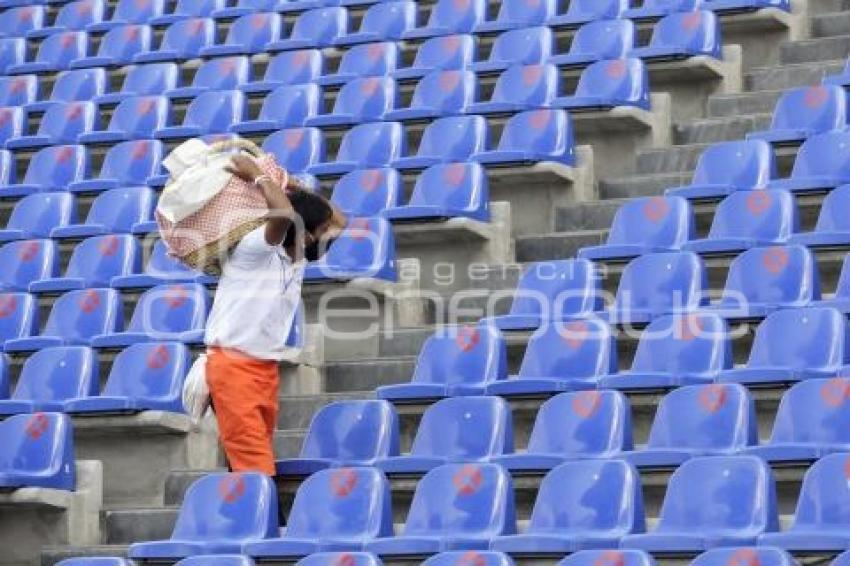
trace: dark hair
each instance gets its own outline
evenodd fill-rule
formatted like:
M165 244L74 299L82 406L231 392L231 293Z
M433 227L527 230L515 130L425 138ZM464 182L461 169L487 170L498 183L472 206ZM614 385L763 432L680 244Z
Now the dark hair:
M297 216L296 220L289 229L284 239L283 246L288 247L295 244L299 228L312 234L318 228L329 221L333 215L333 210L326 200L311 192L297 189L287 195ZM313 242L305 248L305 258L311 261L318 259L320 249L326 249L328 242Z

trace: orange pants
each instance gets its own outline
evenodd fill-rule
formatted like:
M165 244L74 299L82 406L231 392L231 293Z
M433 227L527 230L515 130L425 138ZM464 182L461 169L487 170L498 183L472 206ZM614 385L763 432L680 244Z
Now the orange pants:
M279 374L277 361L255 359L233 350L210 348L208 353L206 376L223 446L231 470L235 472L254 471L274 476L275 470L273 447L273 438L277 423Z

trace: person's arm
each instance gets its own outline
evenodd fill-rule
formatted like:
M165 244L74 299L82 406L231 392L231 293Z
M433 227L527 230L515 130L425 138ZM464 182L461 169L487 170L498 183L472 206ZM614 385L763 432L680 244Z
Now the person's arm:
M291 224L294 212L293 208L285 193L284 188L275 183L269 176L265 175L253 158L243 154L238 154L232 157L231 165L227 167L227 171L248 183L253 184L261 191L266 201L269 211L268 217L265 228L265 240L269 245L276 246L282 243Z

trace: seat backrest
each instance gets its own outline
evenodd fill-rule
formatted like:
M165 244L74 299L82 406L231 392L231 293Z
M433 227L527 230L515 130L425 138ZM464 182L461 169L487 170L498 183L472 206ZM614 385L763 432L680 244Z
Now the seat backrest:
M360 463L368 465L381 458L398 455L399 451L399 427L398 416L393 406L385 400L365 400L363 401L337 401L324 406L313 417L300 453L301 458L326 458L348 463Z
M25 76L0 77L0 103L5 107L11 107L22 106L38 99L39 94L39 83L36 75L23 75Z
M149 26L131 24L116 27L108 31L103 37L98 48L98 57L107 57L121 63L129 62L135 54L146 52L151 49L153 33Z
M642 7L646 9L651 9L664 10L669 13L676 12L687 12L692 11L700 6L703 0L644 0Z
M123 324L123 313L120 295L114 289L86 289L67 292L55 300L42 334L48 337L60 337L73 344L87 341L94 336L116 332Z
M89 69L79 69L63 71L58 75L50 96L50 101L57 102L88 101L104 93L108 84L105 69L101 68L93 68Z
M282 85L307 84L314 80L322 74L324 65L321 51L317 49L284 52L274 56L270 61L264 76L265 80L278 82Z
M538 107L547 106L557 94L559 77L557 68L550 64L530 64L528 65L512 65L500 75L496 83L491 100L495 102L507 102L521 104L531 107Z
M838 453L825 456L812 464L803 477L803 482L794 516L794 522L790 531L801 528L818 532L843 531L850 526L850 496L848 496L847 485L850 480L850 456L846 453Z
M326 155L324 138L321 131L317 128L295 128L280 130L268 136L262 146L264 151L274 154L279 165L291 172L298 173L306 171L311 165L324 161Z
M684 48L689 53L705 54L720 59L722 50L721 31L718 17L712 12L707 10L672 13L665 16L655 25L650 42L651 46Z
M137 65L129 68L121 88L121 93L143 96L157 96L178 86L180 73L177 64L172 62L143 65Z
M32 5L5 9L0 15L0 29L4 29L4 34L10 37L23 36L30 31L40 29L44 27L46 11L46 6Z
M591 55L597 59L619 59L625 57L630 50L634 47L636 34L634 23L630 20L624 19L592 21L581 26L576 32L570 46L569 53L577 55Z
M514 292L510 311L510 315L539 315L544 319L558 319L568 316L584 314L601 309L602 303L600 292L600 276L592 262L584 259L570 259L539 262L532 264L524 271Z
M475 41L471 35L453 35L449 36L437 37L426 40L418 49L412 67L420 69L437 70L462 70L472 64L475 51Z
M359 32L373 33L384 39L400 39L403 33L408 30L416 27L417 11L416 2L409 0L394 0L374 4L367 9L360 24Z
M226 0L177 0L171 14L175 15L191 17L205 17L210 15L215 11L225 8Z
M8 150L0 150L0 182L4 185L10 185L16 182L17 175L15 159L13 153Z
M0 247L0 264L3 268L0 272L0 289L26 291L31 282L56 276L59 268L59 259L57 245L53 240L22 240L9 243Z
M478 84L474 73L470 71L454 70L437 70L427 74L417 83L411 102L411 108L429 108L446 115L463 113L468 106L474 102L478 95Z
M659 535L669 530L688 532L705 536L715 532L745 532L755 536L763 532L778 530L777 507L773 475L769 466L761 458L746 456L717 456L693 458L680 465L673 473L669 480L656 531Z
M383 76L387 75L397 67L399 60L399 50L396 43L386 42L357 45L353 46L343 54L337 71L342 74L364 77Z
M643 330L631 368L633 372L660 372L673 375L682 374L693 376L713 377L721 370L732 368L732 353L728 325L722 317L711 313L689 313L657 317Z
M128 98L119 103L112 115L107 130L113 132L122 132L133 138L150 138L156 130L167 125L169 114L169 103L167 98L160 96L142 96Z
M812 379L802 381L792 386L782 397L775 419L770 439L770 444L789 443L796 443L830 445L850 445L850 412L847 407L850 400L850 379L842 377L827 379Z
M127 275L138 272L140 265L140 247L138 241L131 235L108 234L88 238L76 245L70 259L64 277L82 279L87 287L108 286L113 276Z
M368 541L378 537L392 536L393 530L389 483L382 472L374 468L359 467L355 468L339 468L319 471L307 478L298 489L288 520L284 538L313 540L318 539L340 539L350 541Z
M187 491L172 535L173 540L206 541L230 541L239 542L279 536L278 499L274 482L267 476L254 472L238 473L217 473L209 474L194 482Z
M154 245L149 258L144 269L145 274L166 279L183 280L192 280L200 274L193 270L175 258L168 255L168 249L163 240L157 240Z
M587 21L591 20L610 19L617 19L627 9L629 4L628 0L572 0L569 4L567 15L573 18Z
M303 558L296 563L296 566L382 566L381 560L373 554L365 552L322 552L315 553ZM197 566L203 566L202 563Z
M6 229L21 230L30 235L38 237L48 237L52 228L64 226L76 221L76 200L72 194L64 192L38 193L26 196L17 202L7 223Z
M814 300L820 299L820 288L817 264L813 255L807 247L799 245L752 248L741 253L730 265L721 301L724 306L745 308L748 303L787 306L803 306Z
M406 154L406 138L401 124L397 122L382 122L359 124L350 129L344 136L337 154L337 161L358 163L358 168L365 168L382 167Z
M637 244L660 248L677 249L695 235L695 223L692 209L687 200L680 197L669 197L658 196L632 199L618 209L614 217L607 241L608 245L622 245Z
M0 424L0 443L4 448L0 453L0 471L7 473L17 473L31 476L34 485L72 491L75 487L74 445L71 419L67 415L56 413L36 413L11 416Z
M97 358L90 348L83 346L47 347L29 356L24 364L12 398L16 400L51 401L62 401L75 398L97 395L99 388L99 370Z
M691 566L725 566L749 564L758 564L762 566L797 566L797 562L786 550L775 547L740 547L738 548L714 548L699 555L691 562Z
M65 190L70 183L80 180L88 174L88 162L86 148L78 145L60 145L47 147L38 151L30 157L29 162L23 183L27 185L35 185L47 190Z
M646 310L658 314L664 314L676 310L694 310L708 302L704 290L708 288L704 263L697 255L691 252L647 253L634 259L626 265L620 280L614 304L614 311Z
M488 179L483 167L474 162L433 165L421 173L416 182L409 204L413 206L434 206L466 211L470 217L486 221L489 217L489 198Z
M850 185L844 185L829 192L824 198L820 211L815 229L822 232L835 231L845 232L850 230L850 218L845 212L850 206Z
M298 127L303 125L305 120L318 114L323 103L321 90L317 84L304 84L302 85L287 85L278 87L266 96L259 116L259 120L273 120L282 127Z
M847 95L841 86L815 85L787 90L779 98L774 109L771 129L797 129L810 130L813 134L842 129L847 126Z
M575 93L576 96L587 96L600 99L602 104L614 104L631 103L645 108L649 107L648 73L644 63L639 58L623 58L597 61L591 64L581 73Z
M84 557L82 558L72 558L63 560L57 564L64 566L132 566L132 563L127 559L115 557ZM221 566L225 565L217 565Z
M529 2L525 0L506 0L501 2L496 21L509 24L513 27L526 27L545 24L547 20L554 16L557 8L557 3L553 0L544 0L537 2Z
M8 37L0 39L0 72L5 74L9 67L23 63L26 58L26 42L25 38ZM2 22L2 16L0 16L0 22Z
M711 184L731 185L738 190L764 188L770 180L776 177L776 165L774 153L769 143L763 140L717 142L706 149L699 157L692 180L694 185Z
M38 309L34 297L26 293L5 293L0 293L0 343L13 339L28 337L37 332L38 328ZM0 387L7 393L8 382L6 382L6 388Z
M427 339L420 352L412 380L416 383L442 383L446 384L477 383L484 383L507 378L507 358L505 340L497 330L484 324L474 327L468 326L445 329Z
M238 45L251 52L258 52L263 50L266 45L279 39L283 28L283 23L280 14L268 12L255 12L239 17L230 25L225 44L230 45Z
M155 335L160 334L173 334L203 329L209 308L209 299L205 287L199 284L179 283L158 286L145 291L139 299L128 327L128 331Z
M566 321L552 321L534 335L529 342L519 373L520 378L551 378L592 380L597 377L615 372L617 368L617 356L615 339L607 323L589 314L586 318Z
M843 179L850 179L850 132L844 131L833 131L810 136L800 147L791 174L792 178L815 176L839 177Z
M432 556L423 562L422 565L433 566L514 566L514 562L508 555L501 552L491 551L451 551L449 552L443 552Z
M157 140L135 140L120 143L113 146L107 151L99 175L99 179L113 179L128 185L146 185L148 178L159 173L164 150L162 143Z
M632 449L632 429L629 403L624 395L617 391L578 391L559 394L545 401L538 411L528 444L528 454L555 454L569 456L596 457L604 458L614 457L623 451Z
M441 118L430 123L423 133L417 152L417 156L438 158L442 161L462 162L468 161L471 156L486 149L488 127L486 119L481 116L458 116Z
M356 170L345 175L336 182L332 195L331 201L346 214L354 216L374 216L380 214L384 209L399 206L401 191L401 177L395 169L385 168L374 169Z
M290 37L294 39L310 39L320 46L329 45L339 36L347 34L348 24L348 13L345 8L337 6L330 6L306 11L299 15L294 24Z
M645 524L640 478L636 469L625 461L588 459L564 463L551 470L542 480L532 513L529 528L530 534L552 534L580 536L592 533L604 537L613 537L644 532Z
M541 109L518 113L508 119L501 136L498 146L499 150L511 151L515 150L526 151L533 151L537 154L549 155L554 159L566 164L572 164L575 160L575 152L573 138L573 130L569 116L566 111L558 109Z
M114 360L102 394L108 396L122 396L137 399L177 400L181 402L183 382L191 363L191 357L187 347L182 344L170 342L150 342L134 344L121 351Z
M333 114L351 115L358 121L377 121L388 111L395 107L397 98L395 81L387 77L365 77L363 78L356 78L343 85L338 94L333 109Z
M840 298L850 297L850 256L844 258L836 289L835 297Z
M404 528L404 536L451 536L469 538L491 539L497 536L513 534L516 528L512 480L507 471L497 464L447 464L431 470L418 483Z
M346 228L333 243L327 253L317 262L321 266L330 266L337 271L358 273L358 277L374 277L395 280L397 275L395 269L395 246L392 226L386 219L379 217L350 219Z
M155 205L155 193L148 187L142 186L113 189L102 193L95 198L90 209L85 224L104 225L110 232L129 233L133 225L150 219Z
M236 88L240 85L251 80L251 65L248 57L226 57L207 61L199 67L193 78L192 85L207 88L214 91L228 91ZM223 103L209 98L205 101L207 105L215 107ZM194 102L208 92L196 97ZM228 99L234 96L228 93ZM194 105L190 105L190 112Z
M213 44L215 40L215 21L209 18L193 18L174 22L165 31L160 46L160 50L172 52L181 58L189 58L197 56L203 48Z
M543 26L524 28L506 31L497 37L489 54L488 61L522 65L543 64L551 55L554 42L554 35L550 28Z
M846 322L840 312L834 309L825 307L804 307L792 309L781 309L768 315L757 328L747 366L752 368L765 367L789 367L795 369L810 369L837 370L845 363L847 348Z
M18 137L24 135L25 128L24 125L24 113L23 108L17 107L12 108L0 108L0 142L4 143L14 137Z
M709 239L735 238L745 238L763 242L768 241L783 242L799 229L799 218L794 198L789 192L782 190L754 190L735 192L726 197L718 204L708 236ZM821 215L825 214L822 208Z
M569 555L559 562L557 566L612 566L616 565L623 566L655 566L656 562L651 555L641 550L633 549L619 549L617 550L583 550Z
M151 19L164 13L165 0L118 0L111 18L111 22L134 23L144 23Z
M227 132L231 126L241 120L246 106L245 96L241 91L235 90L227 91L209 91L201 93L190 103L183 121L183 126L199 127L205 133L212 133Z
M60 8L53 25L56 27L75 30L81 30L90 24L99 22L103 20L105 11L105 3L101 0L79 0L64 5Z
M457 462L487 461L492 457L513 452L513 440L512 421L510 407L501 397L452 397L440 400L429 407L424 413L412 445L411 452L412 456L438 457Z
M67 103L59 103L51 105L44 114L39 124L38 135L48 137L52 143L74 143L79 135L93 130L97 117L96 106L90 102L71 102Z
M454 33L471 33L476 25L482 22L486 16L486 2L482 0L438 0L431 11L426 28L444 30Z
M85 57L88 49L88 36L86 32L78 31L67 31L48 36L42 40L34 61L48 64L50 69L54 70L67 68L71 61Z

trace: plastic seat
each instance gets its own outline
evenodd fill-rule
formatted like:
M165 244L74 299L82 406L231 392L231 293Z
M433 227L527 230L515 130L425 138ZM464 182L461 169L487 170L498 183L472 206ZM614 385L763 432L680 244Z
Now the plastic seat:
M633 257L648 253L677 250L695 234L695 222L692 209L686 199L679 197L658 197L635 198L620 207L615 215L605 245L580 248L577 257L596 261L601 261Z
M301 173L326 160L326 155L324 137L318 128L297 128L281 130L268 136L262 146L263 150L274 154L278 164L293 173Z
M400 59L398 45L390 42L380 42L353 46L343 53L336 73L321 76L315 82L321 86L334 85L342 85L359 77L378 77L387 76L395 70Z
M182 125L168 126L157 130L153 136L159 139L170 140L198 137L209 134L227 132L235 124L241 120L246 108L247 102L244 94L236 89L228 91L210 91L199 94L188 106ZM151 170L151 174L157 173Z
M557 98L552 102L552 106L578 111L608 110L615 107L628 106L649 110L650 106L648 73L644 64L639 58L628 58L596 61L583 70L574 94Z
M413 377L409 383L381 386L376 391L376 397L396 401L483 394L486 387L492 381L505 379L507 375L507 358L505 341L497 330L490 326L480 325L476 327L457 327L449 328L428 338L419 353Z
M422 562L423 565L432 566L514 566L514 561L507 555L501 552L489 551L451 551L440 553L432 556Z
M15 293L3 292L0 296L0 351L4 341L31 336L38 331L38 310L37 303L31 295L24 293ZM8 360L0 354L0 399L6 399L9 393Z
M98 362L90 348L83 346L46 348L34 353L25 361L15 389L10 399L0 401L0 414L4 416L40 412L62 412L64 403L67 399L96 395L99 389L98 372Z
M128 68L120 90L97 96L94 101L100 104L116 104L128 98L139 96L159 96L164 92L175 88L179 83L180 72L176 63L171 62L146 65L136 65Z
M75 247L63 277L47 278L30 284L29 289L31 293L50 292L62 292L70 290L109 286L112 277L127 274L138 270L140 266L138 242L132 236L110 234L86 239Z
M248 58L240 56L213 59L205 62L197 69L190 86L180 87L167 91L164 95L172 99L181 98L195 98L190 103L190 108L196 100L206 93L212 94L216 91L231 91L237 89L242 84L249 82L251 78L251 64ZM211 100L206 99L206 105L215 105Z
M98 177L91 178L70 183L67 189L73 193L101 192L122 187L133 188L140 188L147 184L148 179L160 173L161 160L164 154L164 148L160 141L153 140L134 140L116 144L109 148L105 156Z
M847 531L850 526L850 499L847 495L847 478L850 467L850 454L839 453L825 456L813 464L805 473L792 525L785 532L764 534L759 537L759 545L779 547L793 552L812 551L818 552L833 551L842 551L850 547L850 536Z
M171 11L151 19L149 24L158 26L165 25L169 25L182 20L196 18L205 18L211 16L214 12L225 8L226 0L177 0Z
M281 4L285 5L286 3L279 0L237 0L231 3L233 7L227 7L221 10L213 12L212 16L217 19L224 18L236 18L256 12L271 12L276 11L282 7Z
M107 129L82 134L78 137L78 141L85 144L114 143L136 139L146 139L152 137L155 131L166 126L170 110L168 100L164 97L154 96L127 98L120 102L113 112Z
M714 548L699 555L690 563L694 566L723 566L731 564L752 563L756 562L764 566L797 566L797 562L789 553L781 549L773 547L733 547L731 548Z
M831 75L824 77L823 81L822 81L824 85L830 85L845 86L850 84L850 59L848 59L848 62L845 66L843 72L835 75Z
M708 287L704 262L692 252L647 253L634 259L624 269L619 283L613 306L603 314L612 323L627 325L649 323L653 318L667 314L694 310L709 303L705 291Z
M209 277L191 269L176 259L168 256L167 247L162 240L157 240L142 273L121 275L112 278L109 285L115 288L143 288L150 287L165 283L190 282L209 282Z
M13 186L16 181L17 175L17 169L14 156L12 152L8 150L4 150L0 149L0 193L1 195L6 187ZM21 194L27 194L26 192Z
M380 400L361 401L337 401L324 406L313 416L298 457L276 461L277 475L307 475L323 469L350 466L371 466L379 459L399 455L399 428L398 415L390 403Z
M241 134L276 130L282 128L303 126L306 120L317 115L323 101L321 90L316 84L304 84L278 87L266 96L257 119L233 124L229 131Z
M811 247L845 246L850 244L850 218L846 217L845 212L850 204L850 185L844 185L833 190L824 197L816 225L812 232L789 235L789 243L804 245Z
M349 566L382 566L381 561L375 556L369 553L361 552L330 552L326 553L318 553L312 554L303 558L297 562L297 566L341 566L345 564Z
M705 0L703 6L705 9L709 9L717 13L745 13L767 8L774 8L789 12L791 11L790 0Z
M7 223L5 229L0 230L0 242L4 242L34 238L47 238L54 227L63 226L76 221L76 202L73 196L67 193L40 193L25 197L17 202Z
M273 51L330 47L337 37L345 35L348 30L349 17L346 9L338 6L331 6L305 11L298 16L288 38L277 41L267 46L268 51Z
M486 3L481 0L467 0L463 1L449 0L437 0L430 13L429 18L425 26L408 30L402 34L402 38L407 40L428 38L447 35L472 33L476 25L484 21L486 14Z
M640 20L661 18L671 13L684 12L689 12L698 9L702 3L702 0L644 0L639 7L628 8L622 13L622 17L635 21Z
M850 379L840 377L829 379L812 379L795 384L782 396L769 440L765 444L747 449L747 453L758 456L770 462L787 462L816 460L834 452L850 452L850 438L847 420L847 403L850 398Z
M208 18L193 18L178 21L171 24L165 31L157 49L135 55L132 60L137 63L162 62L191 59L199 56L202 50L215 44L215 21Z
M722 44L720 23L717 16L713 12L704 10L674 13L665 16L654 26L650 43L646 46L631 50L630 56L653 61L674 60L700 56L705 56L717 59L722 59Z
M271 478L255 472L239 473L215 473L207 475L193 483L186 493L171 538L166 540L138 543L129 546L128 557L137 560L157 558L174 559L195 555L210 554L241 553L242 545L249 541L274 537L278 535L278 499L275 486Z
M281 86L304 84L314 82L322 75L324 65L321 51L316 49L309 50L291 51L277 54L271 57L262 80L250 82L239 86L240 90L250 93L257 92L269 92Z
M8 68L15 65L24 63L26 56L26 40L22 38L17 38L11 37L9 38L0 38L0 73L5 75Z
M598 378L617 370L617 357L615 339L607 323L591 315L583 319L575 319L568 321L552 321L534 335L529 342L518 375L513 379L492 383L487 386L487 394L508 396L527 395L538 396L543 393L556 393L565 391L595 388Z
M777 169L774 153L770 145L762 140L721 142L713 144L700 155L690 185L668 189L665 194L681 196L690 199L720 198L741 190L762 189L776 176Z
M451 163L434 165L422 172L416 182L408 205L389 208L383 211L383 216L393 222L461 218L467 218L482 222L490 222L489 205L489 191L486 173L478 163Z
M845 314L850 313L850 258L845 256L834 296L817 302L816 305L829 307L837 309Z
M50 240L22 240L3 245L0 249L0 262L4 266L0 273L0 290L7 291L26 291L30 283L45 278L52 277L58 275L59 261L58 252L56 244Z
M39 94L39 85L38 78L34 75L27 76L5 77L0 77L0 104L4 107L14 107L26 105L38 99Z
M427 555L450 550L486 550L491 539L498 536L514 534L516 528L512 482L508 473L500 466L492 464L448 464L429 471L418 484L413 499L401 537L379 539L366 545L366 550L381 556L406 555Z
M547 24L551 27L563 27L570 28L579 26L595 20L612 19L620 18L622 13L630 6L628 0L576 0L570 2L566 13L548 19Z
M27 38L31 39L42 38L57 33L68 31L78 31L85 30L90 24L97 23L104 19L106 4L103 0L78 0L61 5L52 24L35 29L26 33Z
M123 558L113 557L82 557L80 558L72 558L63 560L57 563L63 566L132 566L131 562Z
M153 31L149 26L139 25L127 25L113 28L104 35L101 39L97 54L72 61L70 65L71 68L106 67L123 65L131 63L137 55L149 52L152 46Z
M715 313L698 312L693 313L656 317L643 331L630 369L600 379L600 387L625 390L656 389L666 389L690 384L711 383L719 372L732 367L732 351L727 322Z
M49 100L36 101L26 104L27 112L47 111L54 103L61 102L90 101L105 93L107 82L106 70L99 68L94 69L82 69L63 71L57 76Z
M623 19L614 20L599 20L583 24L575 33L568 52L550 57L547 62L560 66L583 66L597 61L609 59L620 59L626 57L635 45L636 31L633 22Z
M385 210L399 206L402 187L402 179L396 170L387 168L354 171L343 176L335 184L331 198L333 204L348 216L375 216L380 214Z
M452 36L436 37L427 40L419 46L414 60L411 66L397 69L390 74L397 80L403 80L420 78L431 72L442 70L464 70L471 65L474 58L475 48L475 39L470 35L450 35Z
M586 315L594 311L601 310L603 306L599 283L600 278L593 264L589 260L571 259L565 260L537 262L528 266L522 275L516 289L513 294L512 303L508 314L489 318L488 322L503 330L533 330L550 321Z
M817 265L811 252L805 246L774 246L747 250L734 259L730 265L724 289L719 301L707 308L729 319L752 319L762 318L774 310L803 307L820 298L820 287Z
M496 149L475 154L471 159L485 165L532 164L539 162L555 162L572 167L575 163L575 154L572 125L567 112L563 110L544 109L522 112L509 118L502 132L500 140Z
M379 217L351 219L345 229L333 243L327 253L318 260L309 264L304 271L304 282L318 282L334 280L343 281L366 278L390 281L395 281L397 277L395 261L395 246L392 227L387 220Z
M513 452L513 433L510 406L499 397L455 397L437 401L426 410L421 420L409 454L381 458L375 463L376 467L389 474L423 473L444 464L456 462L466 463L475 462L485 462L495 457Z
M88 165L87 152L83 146L72 145L49 146L38 151L28 159L27 171L22 182L17 184L8 184L0 187L0 197L18 197L40 192L66 191L68 185L85 177L88 171Z
M507 31L498 36L494 42L487 60L475 63L471 69L477 73L501 72L513 65L540 65L545 63L550 57L554 43L554 34L548 27L539 26Z
M33 149L53 145L75 143L79 135L91 131L94 127L97 118L96 107L92 102L72 102L70 103L57 103L51 106L39 121L39 125L37 133L33 135L27 135L10 139L5 144L7 149Z
M0 487L13 489L29 487L35 487L73 491L76 486L73 434L71 420L65 415L53 413L38 413L30 415L17 415L0 422L0 442L5 448L0 454Z
M89 25L86 29L91 32L98 32L107 31L117 26L129 24L145 24L150 20L159 16L164 13L165 0L117 0L110 19Z
M537 470L549 470L568 460L591 458L605 459L618 458L623 451L632 449L632 429L629 402L622 393L613 391L583 391L561 393L544 402L537 413L526 452L497 457L492 460L512 471Z
M136 223L151 220L155 203L155 194L149 187L126 187L106 191L98 195L94 200L84 223L54 228L51 232L51 238L78 238L115 233L129 233Z
M636 469L626 462L615 460L580 460L561 464L548 473L541 482L527 531L523 534L493 538L491 549L509 553L558 555L588 549L616 547L621 537L645 531L645 522L640 477Z
M396 88L394 79L386 77L357 78L343 85L336 97L333 109L330 113L311 117L306 120L306 125L316 127L338 126L378 121L390 110L396 106Z
M341 36L334 40L333 44L337 46L343 46L387 40L400 40L406 31L416 28L417 14L417 6L415 2L410 0L394 0L375 4L369 7L363 16L358 30Z
M770 129L765 131L747 133L747 139L763 139L769 142L779 144L796 144L815 134L844 129L847 125L847 97L845 91L839 86L818 85L787 90L780 97L775 106Z
M799 227L798 211L793 196L786 191L772 190L734 192L726 197L717 206L710 230L706 238L691 240L683 244L682 249L704 254L739 252L754 247L796 241L795 233Z
M401 124L396 122L359 124L348 130L342 139L335 160L315 164L306 169L310 173L316 175L341 175L357 169L366 169L386 166L406 154L406 138Z
M10 9L3 10L0 14L0 36L5 37L24 37L32 31L42 28L45 24L46 9L42 6L32 5L19 5Z
M512 65L499 76L490 100L476 103L469 108L469 112L478 114L519 112L525 110L548 107L557 94L559 77L557 68L550 64L534 64L530 65Z
M214 57L226 55L238 55L258 53L264 51L267 45L280 39L283 28L283 22L280 14L267 12L254 12L240 17L230 24L227 36L223 44L209 46L200 50L201 57Z
M23 108L17 107L11 108L0 108L0 145L4 145L8 140L18 138L25 134L26 128L24 121L25 115Z
M202 342L210 302L206 289L202 285L193 283L181 283L162 285L149 289L142 294L138 301L126 331L104 332L94 337L91 342L94 347L107 348L124 347L143 342L168 340L195 343Z
M789 178L771 181L768 186L771 188L788 190L795 193L826 192L836 187L850 182L850 131L835 131L810 136L800 147Z
M13 74L42 73L67 69L72 61L85 57L88 49L88 36L86 32L78 31L68 31L51 35L41 40L35 58L31 61L9 67L6 73Z
M478 95L478 84L474 73L470 71L448 70L428 73L417 84L409 107L388 111L385 118L389 120L416 120L435 117L457 115L467 112Z
M478 33L487 33L500 32L512 29L536 26L546 24L548 20L555 15L557 8L556 2L548 0L532 3L522 0L507 0L499 4L499 9L496 19L482 22L475 26L474 31Z
M436 164L469 161L470 157L485 150L486 146L488 131L486 119L481 116L458 116L438 119L428 125L423 133L416 154L394 160L391 165L395 168L401 170L414 169L423 169ZM458 174L461 170L456 169L454 174Z
M846 321L839 311L826 307L808 307L804 308L778 310L768 315L757 328L748 361L745 367L727 370L719 374L718 381L750 384L784 382L793 382L813 378L835 377L846 362Z

